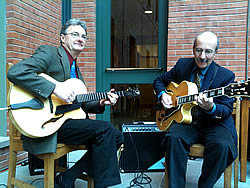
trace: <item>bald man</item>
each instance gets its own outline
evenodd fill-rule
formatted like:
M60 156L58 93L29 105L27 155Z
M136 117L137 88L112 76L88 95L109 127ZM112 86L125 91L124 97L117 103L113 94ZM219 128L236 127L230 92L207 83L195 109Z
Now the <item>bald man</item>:
M214 33L208 31L200 34L195 38L193 46L193 58L180 58L172 69L154 80L153 86L159 101L165 109L171 108L173 102L170 96L165 90L168 85L171 81L179 84L183 81L196 82L199 93L195 98L198 105L191 109L192 119L191 124L175 123L168 129L163 140L162 145L166 152L166 167L168 170L169 188L184 188L186 181L186 168L190 146L196 143L200 143L205 145L204 159L201 174L198 183L198 188L212 188L223 172L234 160L238 156L237 147L237 136L233 120L231 116L233 109L233 99L223 96L213 98L209 98L202 92L204 91L226 86L230 83L234 82L235 76L233 72L215 63L214 59L218 50L219 45L219 41L217 37Z

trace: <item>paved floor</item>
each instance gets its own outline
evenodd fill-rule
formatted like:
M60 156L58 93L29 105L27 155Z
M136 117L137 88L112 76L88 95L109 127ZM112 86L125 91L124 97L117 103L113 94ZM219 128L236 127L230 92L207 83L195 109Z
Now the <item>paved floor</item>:
M201 159L197 159L195 160L191 160L188 162L187 171L187 181L186 188L192 188L197 187L197 181L200 173L202 161ZM148 173L144 173L143 176L145 178L141 179L139 177L138 181L142 181L143 183L152 182L149 184L143 184L142 187L147 188L164 188L164 172L152 172ZM24 166L18 165L17 168L17 177L18 177L26 182L32 182L32 185L36 186L38 188L42 188L43 186L43 177L42 175L36 176L31 176L29 175L28 166ZM122 184L110 187L111 188L125 188L129 187L131 181L135 178L136 174L132 173L121 173L122 183ZM248 162L247 169L247 179L246 183L240 182L239 183L239 188L249 188L250 186L250 162ZM8 172L7 170L5 171L0 173L0 187L1 188L5 187L4 185L7 185L7 180ZM68 156L68 160L70 163L75 161L82 155L82 151L75 151L77 152L73 152ZM85 182L80 180L77 180L75 184L75 188L80 188L87 187ZM224 186L223 185L224 181L223 176L218 180L214 188L223 188ZM232 179L232 188L233 186L233 177ZM138 187L140 186L136 186L134 187Z

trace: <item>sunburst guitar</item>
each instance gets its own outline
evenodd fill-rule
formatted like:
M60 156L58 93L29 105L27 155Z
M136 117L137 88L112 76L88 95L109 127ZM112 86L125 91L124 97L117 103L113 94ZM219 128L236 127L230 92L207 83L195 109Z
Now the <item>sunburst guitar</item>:
M199 95L197 87L195 83L190 82L186 81L182 81L179 85L173 82L171 82L166 88L166 94L170 95L173 103L173 107L169 109L165 108L159 103L157 104L156 119L157 125L160 130L167 131L171 126L174 122L188 124L192 123L191 109L197 105L195 98ZM213 97L225 96L229 97L240 96L244 96L249 97L250 89L249 80L245 82L236 83L232 83L224 87L208 90L203 92L208 98Z
M81 108L81 103L84 102L97 101L101 99L107 99L108 97L107 92L92 93L88 93L85 84L81 80L74 78L59 83L65 84L66 88L70 88L74 89L75 93L77 94L76 99L73 103L67 103L62 100L53 94L48 99L44 100L34 96L32 94L16 85L13 85L10 89L8 96L8 100L10 117L15 127L24 135L33 138L43 137L48 136L56 132L67 119L86 119L86 114ZM114 91L120 97L135 97L140 95L139 89L128 89L125 91ZM39 75L54 83L58 83L59 82L44 73Z

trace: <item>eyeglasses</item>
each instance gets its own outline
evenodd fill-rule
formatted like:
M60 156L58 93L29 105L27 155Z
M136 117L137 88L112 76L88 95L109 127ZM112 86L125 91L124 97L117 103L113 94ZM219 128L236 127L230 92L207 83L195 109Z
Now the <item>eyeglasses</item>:
M68 33L64 35L71 35L73 39L74 38L80 38L80 37L84 39L86 42L88 39L87 35L83 34L81 35L77 32L71 32L73 33Z
M204 50L206 56L212 56L214 52L214 51L215 50L209 49L195 48L195 53L196 51L197 55L201 55Z

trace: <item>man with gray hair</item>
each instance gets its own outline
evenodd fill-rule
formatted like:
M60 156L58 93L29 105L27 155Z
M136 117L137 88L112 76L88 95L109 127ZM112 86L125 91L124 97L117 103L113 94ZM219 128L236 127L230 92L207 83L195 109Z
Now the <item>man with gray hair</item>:
M113 127L109 122L98 120L87 119L67 119L55 133L49 136L40 138L30 138L23 135L24 149L29 152L35 154L50 153L55 152L57 143L61 143L75 145L88 145L88 150L80 160L72 167L59 175L55 179L55 188L69 188L74 187L75 180L84 172L93 177L95 188L104 188L121 183L117 157L117 150L123 142L123 136L119 130ZM71 103L75 100L77 91L67 85L65 81L71 78L77 78L84 82L83 77L77 64L77 58L84 48L87 42L87 28L84 22L76 19L69 19L62 28L60 34L61 47L57 47L45 45L39 47L31 57L23 60L12 67L8 72L8 80L28 91L35 96L44 99L48 99L53 94L67 103ZM108 99L102 99L99 101L86 102L81 104L81 107L88 117L87 113L103 113L105 109L105 105L113 105L117 102L118 96L111 90L108 94ZM44 73L58 81L57 83L51 82L38 74Z
M164 74L155 79L153 85L157 96L160 102L165 109L169 109L173 107L173 102L170 93L165 91L170 82L174 82L178 84L184 81L196 82L199 93L195 98L197 105L191 109L192 121L190 125L182 123L173 123L166 133L162 143L163 148L166 152L166 167L168 171L169 188L181 188L185 187L186 179L186 168L189 150L190 146L196 143L200 143L205 145L204 158L201 175L198 182L198 188L212 188L221 175L225 170L234 160L238 156L237 145L237 136L234 122L231 115L233 110L233 99L225 96L221 96L214 98L207 97L203 91L226 86L234 81L235 77L233 72L215 63L214 59L217 52L219 43L217 36L213 33L208 31L200 34L195 38L193 48L193 58L180 58L172 69Z

